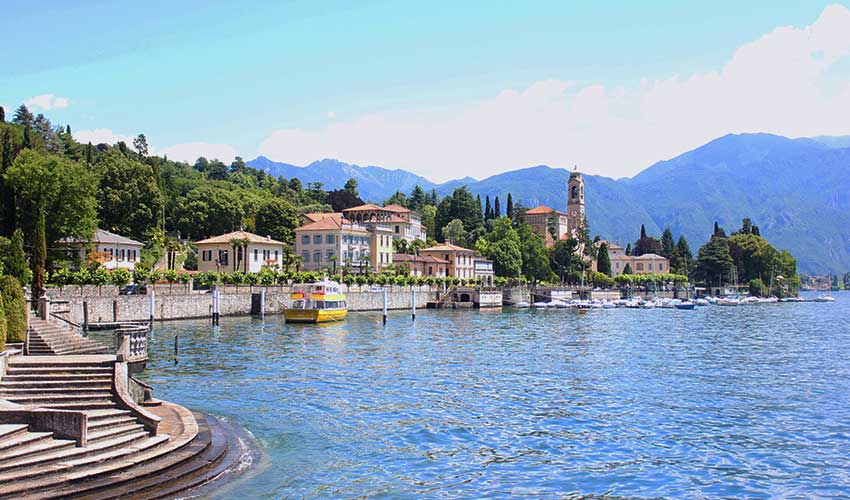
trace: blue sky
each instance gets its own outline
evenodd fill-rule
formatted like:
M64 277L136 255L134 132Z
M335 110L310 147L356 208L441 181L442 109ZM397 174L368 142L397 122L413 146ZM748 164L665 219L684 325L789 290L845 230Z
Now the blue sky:
M809 128L752 120L746 113L719 124L707 116L704 133L680 134L676 121L701 118L644 110L647 101L667 84L723 72L738 51L786 25L803 31L824 16L828 3L790 1L710 2L699 4L680 2L254 2L248 8L234 2L11 2L4 2L2 22L8 50L0 77L0 104L10 107L39 95L42 111L56 123L69 123L84 136L118 138L144 132L155 149L188 159L198 154L252 158L259 153L300 165L323 157L413 170L437 181L468 174L477 177L540 163L563 166L579 163L588 171L615 176L630 175L653 162L694 147L715 134L773 128L777 133L850 133L837 123L830 129L815 115ZM840 34L846 8L833 7L835 22L821 23L837 33L815 49L840 54L816 75L816 86L839 96L848 84L845 44ZM765 61L793 51L793 41L780 40L761 52ZM602 152L606 143L627 149L640 144L638 155L618 156ZM706 99L722 107L725 93L705 89ZM682 90L689 100L699 101L699 90ZM786 93L774 96L781 101L797 97ZM787 91L811 88L805 81ZM813 37L801 31L798 40ZM822 105L835 110L836 101ZM764 115L757 107L747 113Z

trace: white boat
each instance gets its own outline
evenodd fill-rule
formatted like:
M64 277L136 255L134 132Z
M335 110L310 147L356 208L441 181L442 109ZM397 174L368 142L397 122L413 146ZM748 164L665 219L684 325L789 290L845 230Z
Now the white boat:
M710 303L707 299L701 298L697 299L695 301L696 306L708 306L711 304Z
M673 306L677 309L684 310L692 310L695 308L696 304L695 302L688 300L683 300L685 301L680 301Z
M545 302L534 302L532 305L533 308L542 309L543 309L547 308L549 304Z
M519 308L529 308L529 306L530 306L528 302L520 301L522 302L517 302L514 307Z
M569 308L571 306L566 302L561 300L555 299L556 300L552 300L549 304L549 307L553 307L561 309L565 308Z
M718 298L716 301L716 305L721 306L737 306L741 303L738 299L734 298Z
M740 303L743 305L747 305L758 304L759 302L759 297L749 296L741 300Z
M778 303L779 299L776 297L767 297L765 298L759 298L757 303L759 304Z
M814 298L812 301L815 302L835 302L835 298L833 297L829 294L824 294Z
M602 303L602 308L605 309L613 309L617 308L617 304L613 303L615 302L606 301Z

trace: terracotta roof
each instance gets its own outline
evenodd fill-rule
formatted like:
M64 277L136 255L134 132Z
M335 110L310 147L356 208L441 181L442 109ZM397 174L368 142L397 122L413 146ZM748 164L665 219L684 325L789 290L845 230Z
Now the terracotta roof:
M541 215L553 213L556 213L560 215L567 215L562 212L556 210L550 207L543 205L527 210L526 213L528 215Z
M249 243L266 244L285 245L284 243L274 240L269 237L264 237L242 230L237 231L195 242L196 245L203 244L230 244L231 240L238 239L246 239Z
M362 205L350 208L344 209L343 212L364 211L382 211L386 209L377 205L371 203L367 203Z
M443 259L431 256L414 255L406 254L393 254L393 262L420 262L429 263L444 264L448 264L449 262Z
M402 206L397 204L392 204L384 207L382 208L385 210L398 213L408 213L411 211L405 207Z
M452 251L475 252L472 250L452 244L453 243L446 242L438 245L420 250L420 252L441 252Z
M329 218L334 218L341 219L343 215L341 212L333 212L329 213L306 213L302 216L313 222L317 222L324 219Z
M95 243L106 244L119 244L133 246L144 247L143 243L100 229L97 229L93 237L88 240L83 240L76 238L64 238L58 243L73 244Z
M328 217L317 221L303 225L295 229L295 231L334 230L345 230L369 234L364 228L350 224L346 220L341 217L339 218Z

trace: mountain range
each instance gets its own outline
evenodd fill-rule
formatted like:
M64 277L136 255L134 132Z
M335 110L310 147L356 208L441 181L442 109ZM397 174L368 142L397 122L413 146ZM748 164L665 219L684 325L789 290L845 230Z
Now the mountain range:
M769 134L729 134L669 160L660 161L630 178L615 179L585 174L586 209L591 232L624 245L638 238L641 224L645 225L649 234L659 236L665 227L670 227L676 237L684 233L694 252L710 236L715 220L730 233L739 227L743 218L748 216L777 248L788 250L797 257L800 271L810 273L841 273L850 271L850 137L821 137L793 139ZM480 180L465 178L438 184L404 170L391 170L374 166L363 167L327 159L302 167L272 161L259 156L247 164L276 176L297 177L303 182L322 182L326 189L341 188L349 178L357 179L361 198L375 202L386 200L397 190L408 193L418 184L427 191L434 189L442 196L465 184L475 194L505 200L508 194L528 208L543 204L562 210L566 210L566 187L570 171L543 165L506 172Z

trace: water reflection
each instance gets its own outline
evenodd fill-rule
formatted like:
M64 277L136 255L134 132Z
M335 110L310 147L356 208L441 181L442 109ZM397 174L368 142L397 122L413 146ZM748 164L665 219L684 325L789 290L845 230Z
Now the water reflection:
M380 313L351 314L346 322L319 326L283 324L282 318L222 318L219 328L202 321L173 322L159 326L151 340L152 357L145 377L156 387L156 396L235 420L251 430L265 445L272 467L221 498L358 497L541 497L606 494L633 497L786 497L843 496L850 487L850 383L847 298L841 295L836 304L781 304L734 308L700 308L696 310L611 310L578 315L568 311L419 311L414 323L407 312L391 313L387 327L382 326ZM180 364L173 364L173 336L180 337Z

